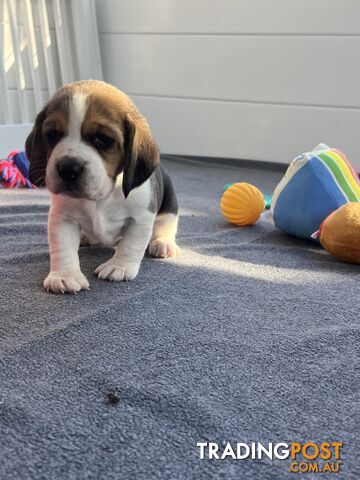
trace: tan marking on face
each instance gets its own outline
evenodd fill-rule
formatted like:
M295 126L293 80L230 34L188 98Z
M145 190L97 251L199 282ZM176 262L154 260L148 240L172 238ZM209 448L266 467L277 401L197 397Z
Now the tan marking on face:
M71 98L71 94L68 90L70 89L63 89L57 93L49 103L47 107L47 115L42 127L42 133L46 147L47 151L47 157L49 157L53 148L51 145L47 145L46 139L46 135L51 131L56 131L60 133L64 136L68 135L69 123L70 104Z
M45 137L47 133L54 130L59 132L65 137L68 133L68 125L69 125L67 116L62 111L58 111L49 115L46 119L43 126L43 134Z
M123 123L128 116L133 119L142 120L142 116L128 96L111 85L98 81L82 81L73 83L65 87L62 92L63 96L73 96L75 92L79 91L84 93L87 98L87 111L81 129L81 135L83 140L95 148L103 160L104 167L109 177L113 177L123 169L125 165L124 138L124 132ZM65 130L68 122L69 108L65 109L61 105L60 112L54 112L54 116L49 117L51 122L60 128ZM115 140L113 147L109 149L103 149L93 146L92 139L96 133L104 134Z
M83 139L94 146L101 157L103 161L104 167L109 177L114 177L121 167L122 160L124 156L124 151L123 147L124 141L123 134L120 126L122 121L111 120L111 116L107 115L103 108L99 111L97 104L100 99L91 99L90 97L88 111L83 122L81 134ZM109 148L101 148L93 142L94 137L99 134L104 135L109 138L114 140L114 144Z
M83 138L87 141L98 132L106 135L115 140L113 147L105 150L97 149L103 160L105 170L110 177L113 177L124 169L125 165L124 136L124 121L128 118L140 120L145 120L127 95L111 85L101 82L89 82L85 81L78 84L81 89L86 92L88 99L88 110L82 128L82 132Z

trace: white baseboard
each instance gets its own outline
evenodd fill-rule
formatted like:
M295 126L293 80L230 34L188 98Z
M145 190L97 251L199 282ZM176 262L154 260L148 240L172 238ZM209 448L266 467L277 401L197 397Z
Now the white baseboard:
M22 124L20 125L0 125L0 159L6 158L9 153L14 150L25 150L25 141L32 127L32 124Z

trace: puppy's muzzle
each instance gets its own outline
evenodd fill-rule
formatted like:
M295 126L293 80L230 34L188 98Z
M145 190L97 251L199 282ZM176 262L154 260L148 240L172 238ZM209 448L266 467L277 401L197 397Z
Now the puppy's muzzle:
M62 180L64 184L67 188L71 189L76 186L79 182L83 173L84 169L84 161L77 158L67 156L62 158L58 161L56 166L57 172L59 176Z

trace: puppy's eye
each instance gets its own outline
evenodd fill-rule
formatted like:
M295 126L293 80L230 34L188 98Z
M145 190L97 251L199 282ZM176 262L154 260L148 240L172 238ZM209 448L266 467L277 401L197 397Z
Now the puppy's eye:
M101 149L106 150L111 149L116 141L114 139L102 133L98 132L92 137L92 141L95 146Z
M54 145L59 142L62 137L63 137L63 133L57 130L49 130L45 135L46 139L49 144L50 145Z

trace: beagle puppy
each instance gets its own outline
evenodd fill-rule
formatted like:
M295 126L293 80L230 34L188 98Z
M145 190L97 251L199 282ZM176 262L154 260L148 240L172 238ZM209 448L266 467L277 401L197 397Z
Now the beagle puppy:
M176 256L179 252L175 239L178 220L178 204L170 178L160 164L160 154L147 122L127 95L110 85L103 82L90 80L67 84L59 90L37 116L34 126L26 141L26 153L30 161L30 180L37 186L47 186L51 194L51 205L48 224L48 236L50 251L50 272L44 281L44 288L55 293L76 292L90 287L88 281L81 271L78 253L80 243L99 244L116 247L112 258L97 267L95 272L99 279L114 281L133 280L137 275L147 246L151 256L164 258Z

